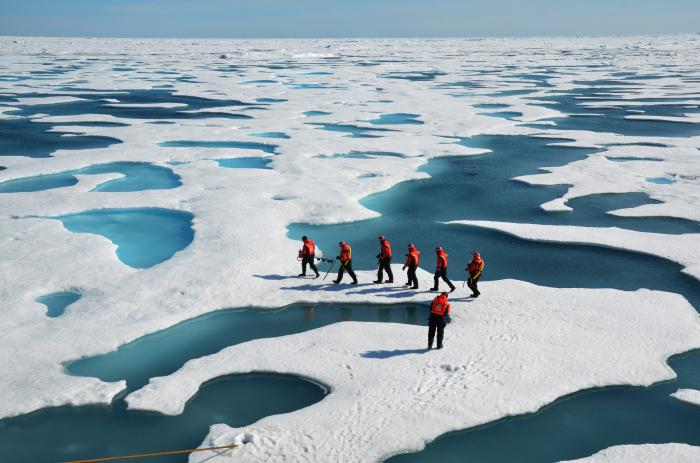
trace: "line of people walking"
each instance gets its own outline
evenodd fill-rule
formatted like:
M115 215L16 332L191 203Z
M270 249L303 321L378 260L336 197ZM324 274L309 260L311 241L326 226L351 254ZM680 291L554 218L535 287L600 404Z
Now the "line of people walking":
M391 243L383 236L378 236L379 246L377 279L373 280L375 284L394 283L394 276L391 268L392 252ZM352 247L343 241L339 241L340 252L333 261L322 259L332 263L331 270L334 263L338 261L340 265L337 276L333 283L340 284L346 272L352 280L350 284L359 284L352 266ZM413 244L409 242L403 269L407 275L407 281L404 285L414 289L419 289L416 272L420 262L420 252ZM479 252L474 252L471 260L465 269L468 275L467 284L472 292L471 297L476 298L481 294L478 288L478 282L483 272L484 262ZM447 276L448 260L448 253L440 246L435 246L437 260L433 286L430 291L438 291L440 280L444 281L453 293L456 288ZM302 271L298 276L306 276L308 266L314 273L317 279L320 275L314 261L321 258L315 258L315 243L306 236L302 236L303 245L299 253L302 267ZM440 345L440 336L438 336L438 345ZM386 273L387 280L383 281Z

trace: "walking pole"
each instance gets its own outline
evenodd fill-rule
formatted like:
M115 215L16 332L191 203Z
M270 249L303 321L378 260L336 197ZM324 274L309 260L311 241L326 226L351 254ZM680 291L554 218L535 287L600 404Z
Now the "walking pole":
M326 278L332 269L336 261L336 259L334 259L331 266L325 275L323 279L325 281Z

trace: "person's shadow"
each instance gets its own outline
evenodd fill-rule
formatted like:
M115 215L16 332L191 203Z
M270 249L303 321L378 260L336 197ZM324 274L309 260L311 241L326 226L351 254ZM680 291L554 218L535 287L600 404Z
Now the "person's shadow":
M384 359L405 355L412 354L420 354L424 353L429 350L424 348L422 349L410 349L388 350L382 350L370 351L364 352L361 356L365 358Z

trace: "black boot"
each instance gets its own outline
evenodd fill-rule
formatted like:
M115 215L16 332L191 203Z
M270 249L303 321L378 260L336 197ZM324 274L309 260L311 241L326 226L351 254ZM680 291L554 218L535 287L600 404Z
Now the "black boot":
M373 283L377 284L381 284L383 282L380 280L374 280Z
M434 288L430 288L430 291L438 291L438 287L432 287Z
M359 281L355 280L350 284L356 285L359 283L357 282Z
M340 283L340 280L333 280L333 283L338 284Z
M301 273L297 275L300 277L305 277L306 275L305 273Z
M419 289L418 285L416 285L411 288L413 289Z

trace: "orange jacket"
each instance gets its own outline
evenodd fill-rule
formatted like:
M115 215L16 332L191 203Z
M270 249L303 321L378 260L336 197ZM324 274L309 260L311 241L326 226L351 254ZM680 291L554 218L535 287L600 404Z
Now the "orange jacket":
M448 254L443 250L438 250L440 251L436 251L437 255L437 268L438 270L447 269L448 263Z
M475 257L469 265L468 264L467 270L471 278L476 278L481 275L485 264L483 258L478 258L478 261Z
M313 241L309 239L305 240L302 248L300 251L300 255L302 256L307 255L311 255L315 254L315 245Z
M344 243L344 244L340 246L340 260L342 263L346 263L352 259L352 251L350 246L346 243Z
M405 266L413 266L411 265L417 266L419 265L420 257L420 252L414 246L410 246L409 249L407 257L405 264Z
M380 242L381 249L380 252L380 259L384 260L385 259L390 258L392 255L391 245L389 241L388 240L384 240Z
M431 313L436 315L443 316L450 313L450 304L448 301L446 296L442 295L437 295L434 299L431 305Z

